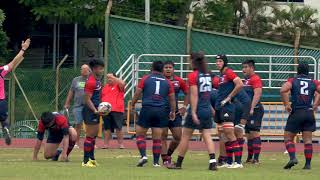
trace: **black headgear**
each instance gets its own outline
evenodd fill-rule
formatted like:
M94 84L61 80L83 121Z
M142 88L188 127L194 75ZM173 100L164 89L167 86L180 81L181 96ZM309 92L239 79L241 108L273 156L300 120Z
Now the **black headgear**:
M228 60L226 55L217 55L216 57L216 61L218 59L222 59L224 63L223 68L227 67L228 65Z

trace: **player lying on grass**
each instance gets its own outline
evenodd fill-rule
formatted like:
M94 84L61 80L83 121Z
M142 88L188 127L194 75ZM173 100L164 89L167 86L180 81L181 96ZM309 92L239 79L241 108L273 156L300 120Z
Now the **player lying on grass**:
M44 148L44 159L51 159L55 161L59 160L59 155L61 161L68 161L69 154L70 154L75 144L77 136L76 130L69 125L68 120L65 116L55 112L45 112L41 114L41 118L39 121L37 133L37 140L34 149L33 160L38 160L38 153L41 147L42 142L44 138L45 131L48 130L48 134L47 141ZM63 146L62 150L59 148L60 144Z
M284 167L284 169L290 169L298 163L296 156L296 151L294 141L294 137L298 134L296 133L302 132L302 134L304 145L304 152L306 161L303 169L311 169L311 161L313 152L312 139L312 134L316 129L316 123L314 113L317 109L319 104L319 96L315 96L315 92L320 92L320 84L317 80L313 80L309 75L309 68L308 64L300 62L297 69L297 75L293 78L289 78L287 82L283 84L280 91L281 95L286 111L290 114L287 121L285 129L284 136L285 145L289 155L290 159L288 163ZM291 104L290 106L289 99L289 94L291 94Z
M150 127L152 130L153 148L153 167L160 167L159 161L161 150L161 144L162 128L168 127L169 119L174 121L176 110L176 104L173 85L163 74L163 70L164 64L160 61L156 61L152 63L152 72L148 75L144 76L139 83L133 98L132 103L132 109L135 109L135 105L142 93L142 108L140 112L139 118L137 122L136 129L137 134L136 141L141 157L138 163L137 167L141 167L147 162L146 149L146 144L145 137L148 130ZM168 99L170 103L170 113L169 115L166 107Z
M169 121L168 125L169 126L163 129L162 138L162 149L161 156L163 160L163 165L170 164L171 162L171 156L174 152L175 150L178 146L180 142L182 134L182 116L184 116L186 111L186 108L189 102L188 99L188 91L189 91L188 87L186 83L183 79L179 77L174 74L174 64L172 61L168 61L164 63L164 74L166 78L170 80L173 85L175 93L176 103L176 119L173 121ZM184 94L184 105L179 110L178 105L178 97L181 90ZM171 131L173 139L170 143L168 148L167 146L168 128ZM170 112L170 106L168 103L167 106L168 112Z
M179 145L179 151L177 160L176 164L172 164L167 168L172 169L181 169L184 158L188 149L189 141L195 129L199 129L201 132L208 151L209 157L209 170L213 171L217 170L216 162L215 157L215 151L214 144L211 137L212 129L213 126L212 117L214 113L214 110L210 103L211 98L212 84L211 75L208 70L208 66L205 58L203 52L197 53L192 53L191 57L192 61L192 66L194 71L188 75L189 92L190 102L190 108L188 109L188 113L183 129L182 137L181 141Z
M4 80L5 76L13 69L22 62L24 53L28 48L30 44L30 39L25 40L27 41L22 41L21 48L21 50L19 52L12 61L8 64L4 66L0 66L0 121L2 128L3 134L5 139L5 143L8 145L12 144L11 143L11 138L8 125L8 106L5 95L5 89L4 84L5 86Z

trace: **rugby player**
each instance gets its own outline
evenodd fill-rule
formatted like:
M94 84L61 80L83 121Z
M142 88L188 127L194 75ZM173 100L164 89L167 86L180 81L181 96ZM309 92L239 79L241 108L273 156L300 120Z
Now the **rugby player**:
M175 150L178 146L180 142L182 134L182 116L184 116L186 111L186 107L188 106L188 92L189 90L187 85L185 81L181 78L175 75L174 74L174 63L171 61L166 61L164 64L164 76L171 81L174 87L176 102L176 119L173 121L169 121L168 127L167 127L163 129L162 138L162 149L161 156L163 160L163 164L165 165L171 163L171 156ZM178 107L178 97L181 90L184 94L184 101L183 105L179 110ZM173 138L169 145L169 148L167 148L167 144L168 128L169 128L172 134ZM170 108L168 103L168 111L170 111Z
M89 76L84 89L85 93L84 98L84 102L85 104L83 110L83 114L84 122L86 126L86 137L84 141L84 156L82 164L83 167L95 167L98 165L94 157L95 141L98 134L99 128L99 114L98 107L100 103L101 92L102 86L101 80L103 75L104 69L104 61L94 59L89 62L90 69L91 67L92 72Z
M284 167L284 169L290 169L298 163L296 156L296 152L295 145L293 141L298 132L302 132L303 141L304 143L305 165L303 169L311 169L311 161L313 152L312 139L312 134L316 129L316 123L314 113L317 109L319 104L319 96L315 96L315 92L320 92L320 85L318 81L312 79L309 75L309 67L307 63L300 62L297 68L297 75L293 78L289 78L287 82L285 82L281 88L280 92L286 111L290 113L287 121L285 129L284 136L285 145L289 155L290 159L288 163ZM290 106L289 99L289 94L291 94L291 104ZM314 103L312 105L313 99Z
M190 107L188 110L188 114L183 129L182 138L179 147L179 152L176 164L167 167L170 169L181 169L184 158L186 153L188 149L189 141L195 129L199 129L201 132L208 151L209 157L209 170L213 171L217 171L217 165L215 157L215 151L214 144L212 140L211 136L213 125L212 117L214 113L214 110L210 103L212 87L212 80L211 73L207 70L208 66L203 53L199 52L200 53L192 53L191 58L192 60L193 72L188 75L189 94L190 100Z
M2 66L0 66L0 123L2 127L2 129L6 144L9 145L11 144L11 138L9 130L8 113L8 105L6 100L5 91L5 84L4 79L7 74L18 65L22 62L24 58L23 56L25 52L28 48L30 44L30 39L25 40L27 41L22 41L21 48L19 52L15 57L9 64Z
M152 63L152 72L148 75L144 76L139 83L133 98L132 103L132 109L135 109L135 105L142 93L142 106L136 128L136 141L141 157L137 165L139 167L143 167L147 163L146 148L146 144L145 137L148 130L150 127L152 129L153 149L153 167L160 167L159 160L161 152L161 146L162 128L168 127L169 120L175 120L176 107L176 103L173 85L163 74L163 70L164 64L160 61L156 61ZM166 105L167 107L168 95L171 110L168 116Z
M225 144L226 151L227 157L227 168L242 168L241 159L241 149L237 140L234 130L234 126L235 114L234 115L235 108L234 104L231 103L231 101L243 87L243 84L240 78L234 73L232 69L228 68L228 61L227 56L223 55L216 55L216 64L217 68L220 72L219 79L219 89L215 107L216 112L215 115L216 116L215 121L218 124L222 124L223 129L223 133L225 137L227 142ZM235 158L235 163L233 163L233 155Z
M245 128L247 140L248 156L246 162L248 163L259 164L259 158L261 150L261 143L260 132L262 120L264 114L264 110L263 106L260 101L262 94L262 88L263 86L261 78L255 72L255 64L254 60L247 60L242 63L242 70L245 77L244 84L244 89L250 98L251 102L250 109L250 116L246 124Z
M44 112L41 116L38 126L37 135L37 140L34 149L33 156L33 160L38 160L38 153L41 147L42 142L44 138L45 131L48 130L48 134L47 141L44 148L44 159L51 159L55 161L59 160L59 155L61 161L68 161L68 158L75 144L77 136L76 130L69 125L68 120L64 115L54 112ZM62 144L63 150L59 149L59 144Z

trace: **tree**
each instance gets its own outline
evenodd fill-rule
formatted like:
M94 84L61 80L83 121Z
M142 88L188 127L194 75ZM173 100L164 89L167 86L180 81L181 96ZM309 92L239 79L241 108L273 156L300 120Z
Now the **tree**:
M5 15L1 9L0 10L0 62L1 64L5 63L5 59L7 58L8 52L7 47L8 37L7 37L5 32L3 31L3 27L2 25L5 19Z
M314 32L314 28L313 27L317 24L318 20L315 16L317 14L317 10L312 8L308 6L300 7L299 7L293 3L288 6L289 9L280 9L279 7L275 6L274 6L272 11L275 17L271 18L271 22L274 27L273 34L277 34L282 35L286 42L292 43L294 39L295 32L297 27L300 28L301 35L302 37L302 42L307 36L312 36Z

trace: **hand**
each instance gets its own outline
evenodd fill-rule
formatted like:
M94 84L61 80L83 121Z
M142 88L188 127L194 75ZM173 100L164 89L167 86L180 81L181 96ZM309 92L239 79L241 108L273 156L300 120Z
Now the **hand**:
M216 112L213 108L212 111L212 116L215 117Z
M185 106L179 109L179 114L182 116L184 116L186 112L186 107Z
M221 102L221 106L223 106L231 100L232 99L228 96L227 98L222 101Z
M254 113L254 108L251 108L250 111L250 112L251 117Z
M242 131L244 135L245 131L245 125L241 124L239 124L234 127Z
M38 160L37 156L34 156L33 159L33 161L38 161Z
M169 115L169 119L172 121L174 121L176 116L175 112L171 111Z
M29 37L26 41L22 41L21 47L23 50L27 50L29 47L31 41Z
M292 109L290 105L286 105L285 108L285 110L289 113L293 112L292 111Z
M94 114L98 114L99 116L100 112L98 110L94 110Z
M107 79L114 79L115 78L112 73L109 73L106 75Z
M68 162L68 158L67 154L62 153L60 157L60 161L64 162Z
M199 121L198 117L196 113L192 113L192 119L194 123L194 124L199 125L200 125L200 119Z
M65 104L64 107L64 109L69 109L70 108L70 104Z
M317 105L313 105L313 111L316 112L317 112L318 108L318 106Z

